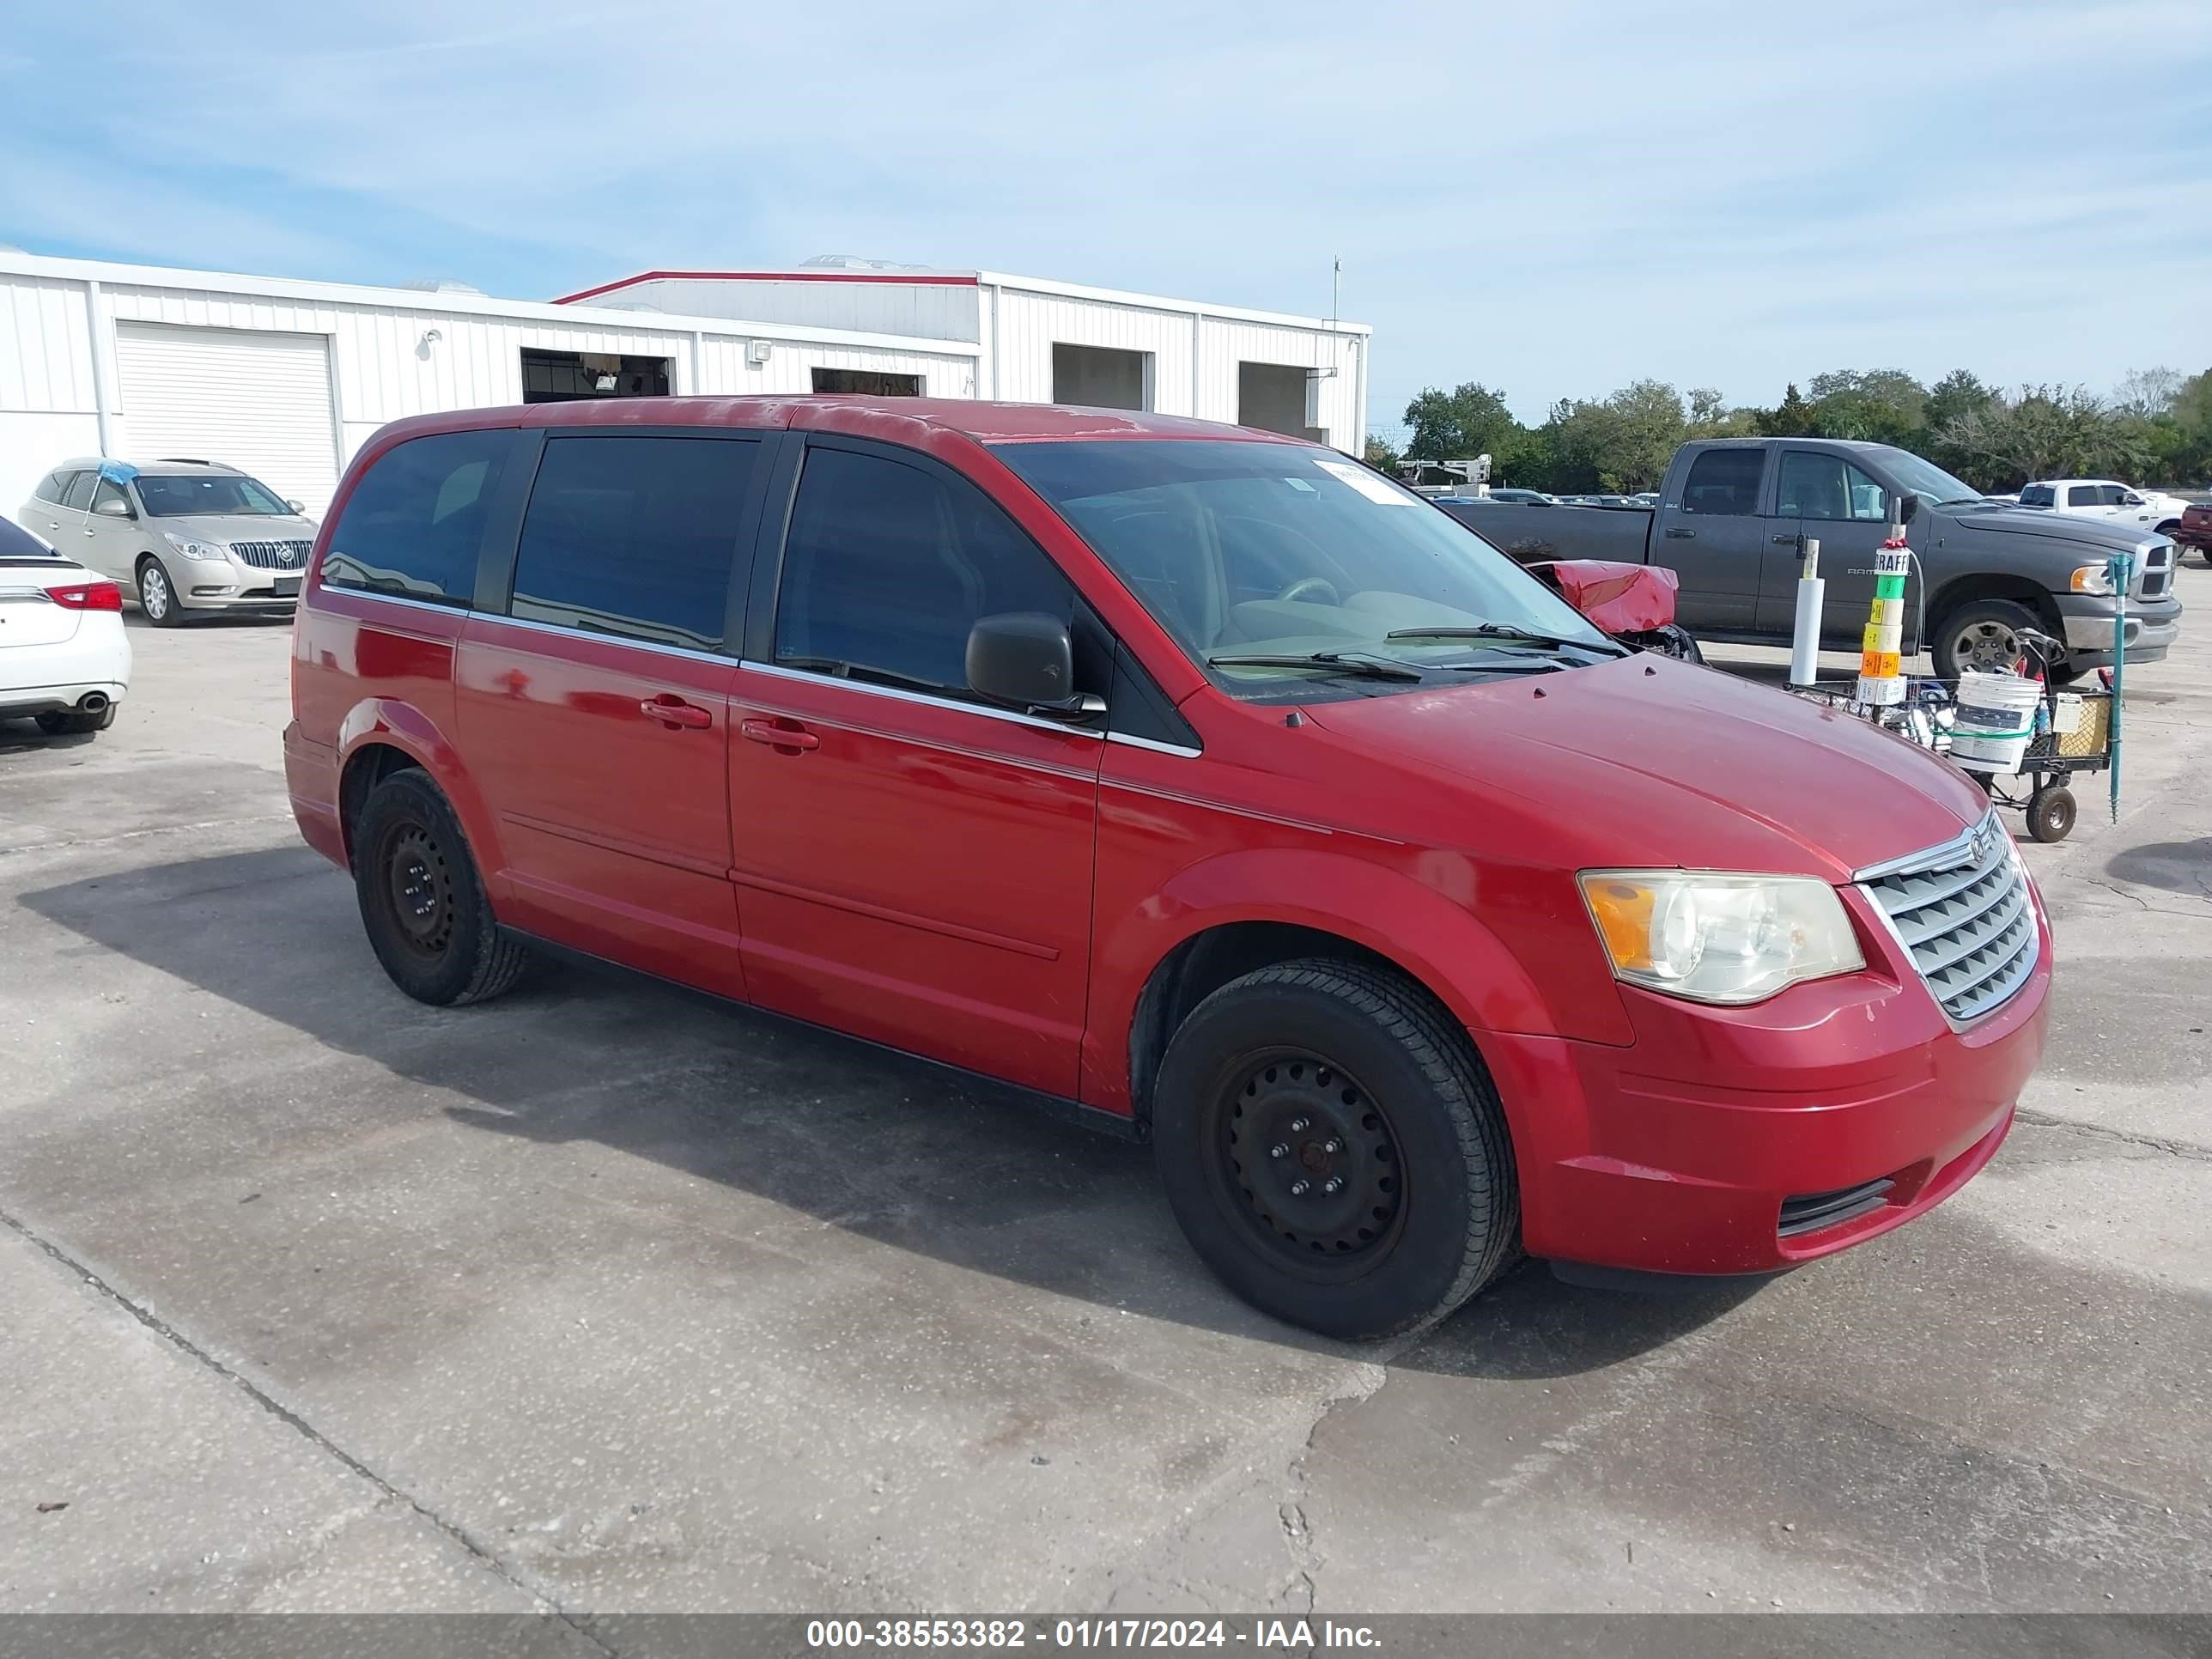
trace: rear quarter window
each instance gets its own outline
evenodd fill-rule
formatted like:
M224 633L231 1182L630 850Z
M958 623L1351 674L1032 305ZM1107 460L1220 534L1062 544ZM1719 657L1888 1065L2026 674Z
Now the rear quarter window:
M514 442L514 433L502 429L437 434L402 442L378 459L358 482L332 529L320 577L322 586L466 607L473 604L477 564L488 509Z

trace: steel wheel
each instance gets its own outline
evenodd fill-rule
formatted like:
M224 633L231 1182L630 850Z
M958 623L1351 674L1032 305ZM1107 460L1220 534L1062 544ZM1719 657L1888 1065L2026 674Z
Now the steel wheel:
M1285 1269L1303 1277L1356 1277L1388 1250L1401 1227L1406 1203L1401 1151L1380 1107L1356 1081L1323 1057L1294 1048L1255 1056L1234 1075L1218 1109L1221 1188L1251 1240Z
M402 822L387 831L377 863L382 876L381 893L398 942L428 962L441 957L452 942L455 914L453 882L450 867L434 837L421 824Z

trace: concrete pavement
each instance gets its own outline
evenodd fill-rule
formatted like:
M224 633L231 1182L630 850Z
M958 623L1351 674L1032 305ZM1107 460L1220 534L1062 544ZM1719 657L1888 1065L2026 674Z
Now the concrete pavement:
M116 728L87 742L0 726L0 1610L698 1610L2212 1609L2212 1088L2211 629L2136 678L2123 822L2087 796L2072 842L2027 850L2056 915L2062 968L2051 1052L1989 1171L1920 1224L1753 1293L1652 1300L1568 1289L1525 1268L1419 1341L1352 1351L1274 1327L1222 1292L1180 1241L1145 1153L960 1092L885 1057L617 975L556 968L486 1008L433 1012L403 1000L374 964L345 879L296 842L277 767L288 632L257 624L155 633L133 623L139 675ZM2191 560L2179 585L2197 616L2212 615L2212 574Z

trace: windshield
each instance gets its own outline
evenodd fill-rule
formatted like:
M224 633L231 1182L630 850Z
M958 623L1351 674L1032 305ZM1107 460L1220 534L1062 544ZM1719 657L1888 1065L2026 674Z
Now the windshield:
M247 477L227 474L159 475L142 473L135 479L144 510L151 516L219 515L290 516L290 508L263 484Z
M1535 667L1518 629L1554 640L1547 666L1574 666L1615 649L1573 610L1474 533L1419 496L1334 452L1309 447L1237 441L1116 441L1003 444L994 453L1057 508L1197 663L1208 664L1215 681L1237 696L1312 689L1317 671L1296 665L1222 663L1224 656L1372 656L1419 670L1446 673L1474 665L1510 672ZM1496 639L1401 637L1407 630L1473 629L1492 624Z
M1898 486L1940 505L1981 501L1984 493L1916 454L1888 446L1876 446L1875 453Z

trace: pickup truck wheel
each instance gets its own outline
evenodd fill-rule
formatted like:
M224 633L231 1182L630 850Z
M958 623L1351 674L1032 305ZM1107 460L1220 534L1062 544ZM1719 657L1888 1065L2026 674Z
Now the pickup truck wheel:
M2021 636L2028 630L2042 631L2039 617L2027 605L2010 600L1987 599L1971 602L1948 614L1935 629L1931 650L1936 678L1955 683L1965 671L2010 674L2026 653Z
M1416 1329L1439 1320L1492 1279L1518 1249L1518 1198L1508 1133L1495 1091L1471 1044L1414 988L1390 973L1363 964L1315 958L1259 969L1208 995L1174 1035L1160 1070L1152 1122L1157 1161L1171 1206L1193 1247L1233 1291L1267 1314L1336 1339L1360 1341Z
M362 807L352 837L358 903L370 944L390 978L408 996L434 1006L455 1006L490 999L512 988L531 960L528 948L498 926L456 815L442 793L423 772L410 769L393 773L377 786Z

